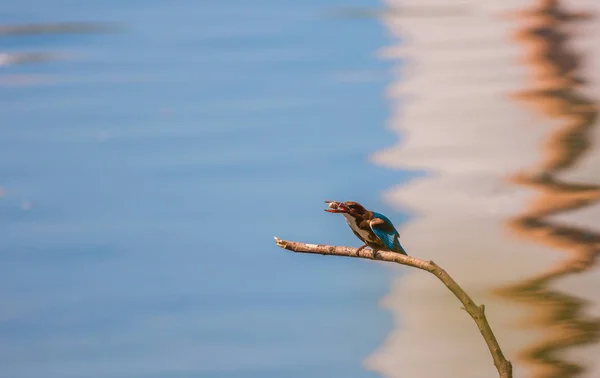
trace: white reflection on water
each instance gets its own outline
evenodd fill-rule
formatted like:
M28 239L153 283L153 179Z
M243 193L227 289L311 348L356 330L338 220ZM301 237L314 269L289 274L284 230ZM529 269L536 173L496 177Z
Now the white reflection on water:
M469 5L470 14L424 18L388 17L383 21L402 42L381 51L383 56L399 60L400 79L390 85L388 92L392 109L391 127L401 135L399 146L374 154L373 161L389 167L425 169L430 175L389 191L386 198L398 208L411 210L417 217L400 230L407 250L416 256L436 261L457 279L478 303L485 303L489 320L504 350L515 366L515 377L546 377L597 376L600 365L589 357L598 351L598 329L600 273L592 268L600 245L599 174L600 133L597 128L599 35L590 31L590 23L598 30L599 21L584 12L600 10L596 4L589 1L568 2L568 9L580 12L574 15L557 8L558 2L546 1L524 3L515 1L458 2ZM396 329L366 365L388 377L479 377L496 375L489 352L471 319L459 309L459 302L433 277L412 271L395 282L383 305L395 312ZM422 1L389 1L389 6L420 6ZM433 0L426 5L443 5Z

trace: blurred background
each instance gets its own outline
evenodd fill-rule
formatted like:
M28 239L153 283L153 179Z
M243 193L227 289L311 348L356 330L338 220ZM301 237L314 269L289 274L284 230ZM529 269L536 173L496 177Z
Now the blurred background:
M497 374L481 336L456 299L436 279L418 271L371 261L293 254L276 248L272 236L299 241L360 246L341 217L323 212L325 199L355 200L392 218L410 255L438 262L486 309L489 320L518 377L597 377L600 373L600 274L595 263L600 247L600 132L597 126L600 91L600 9L594 0L551 1L329 0L324 1L156 0L106 1L32 0L3 4L0 15L0 378L273 377L491 377Z

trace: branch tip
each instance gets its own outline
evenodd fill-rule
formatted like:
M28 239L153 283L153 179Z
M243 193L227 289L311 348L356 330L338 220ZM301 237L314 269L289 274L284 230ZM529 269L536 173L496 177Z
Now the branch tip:
M276 243L276 245L282 248L287 249L287 244L285 240L282 240L274 236L274 239Z

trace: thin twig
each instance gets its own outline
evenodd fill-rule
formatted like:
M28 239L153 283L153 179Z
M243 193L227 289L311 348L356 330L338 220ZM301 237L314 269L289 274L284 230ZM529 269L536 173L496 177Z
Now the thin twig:
M424 270L434 275L460 300L463 305L463 309L472 317L480 331L489 349L500 378L512 378L512 363L506 359L486 318L484 305L477 306L464 290L456 283L448 273L437 265L432 261L426 261L397 253L386 251L378 251L374 253L373 250L365 249L359 251L355 248L344 246L340 246L308 244L297 242L282 240L275 237L275 240L278 246L284 249L296 252L340 256L355 257L393 262Z

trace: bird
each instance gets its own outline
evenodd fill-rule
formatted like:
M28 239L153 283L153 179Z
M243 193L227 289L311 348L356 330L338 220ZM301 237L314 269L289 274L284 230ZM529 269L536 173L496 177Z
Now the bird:
M334 201L324 201L330 205L325 211L332 213L339 213L343 214L353 233L365 244L358 248L358 252L368 246L372 248L375 254L379 250L387 250L407 255L399 240L399 234L390 220L382 214L368 210L363 206L357 202L353 201L340 202Z

